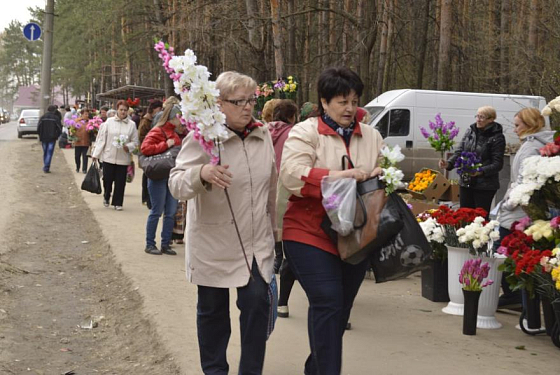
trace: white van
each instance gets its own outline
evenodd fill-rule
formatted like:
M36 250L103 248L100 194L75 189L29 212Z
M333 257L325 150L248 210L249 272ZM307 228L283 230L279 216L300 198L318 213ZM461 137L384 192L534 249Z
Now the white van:
M440 91L406 89L387 91L370 102L365 107L371 115L370 124L378 129L388 145L400 145L406 158L400 165L407 179L411 179L416 172L425 167L437 169L437 163L440 157L438 153L433 150L421 133L420 127L424 127L429 130L429 121L434 122L436 114L440 112L444 122L454 121L460 129L455 145L459 144L467 128L475 122L475 116L478 108L487 105L494 107L497 113L496 121L503 126L507 144L515 145L519 143L518 138L513 131L513 118L518 111L526 107L533 107L541 109L546 105L545 97L533 96Z

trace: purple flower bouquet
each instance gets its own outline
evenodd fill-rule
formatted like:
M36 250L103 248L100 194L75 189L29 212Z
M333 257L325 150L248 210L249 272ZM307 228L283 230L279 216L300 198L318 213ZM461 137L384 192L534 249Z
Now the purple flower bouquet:
M455 126L455 122L451 121L446 123L445 124L439 112L435 117L435 122L430 121L429 123L430 133L425 127L420 127L420 130L423 136L427 139L431 146L435 151L440 152L442 160L444 158L444 154L452 149L454 144L454 138L459 134L459 128Z

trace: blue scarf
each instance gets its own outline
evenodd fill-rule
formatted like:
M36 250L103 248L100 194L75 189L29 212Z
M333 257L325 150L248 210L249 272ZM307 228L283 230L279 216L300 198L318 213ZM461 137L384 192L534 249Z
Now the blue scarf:
M351 123L349 127L346 128L342 127L337 123L329 116L326 113L322 115L322 120L332 129L340 135L343 139L347 147L348 147L353 133L355 124L355 120Z

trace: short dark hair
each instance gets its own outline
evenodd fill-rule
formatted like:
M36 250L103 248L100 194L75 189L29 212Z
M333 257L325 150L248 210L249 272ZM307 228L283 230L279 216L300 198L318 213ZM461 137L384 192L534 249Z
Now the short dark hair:
M110 108L107 106L103 106L99 109L101 110L105 110L104 111L108 112Z
M55 105L52 105L52 104L48 106L47 111L50 112L54 112L59 108Z
M346 67L334 67L332 68L328 68L321 73L318 80L317 87L319 103L318 104L320 114L324 114L324 109L322 106L321 99L325 99L328 104L334 97L341 95L346 96L353 90L360 98L363 91L364 85L360 77L352 70Z
M291 123L292 118L296 116L298 112L298 108L296 104L292 100L288 99L283 99L278 102L274 108L273 113L273 121L281 121L285 123Z
M158 108L163 108L163 104L161 100L155 100L151 102L148 107L147 113L152 114L155 109Z
M65 107L66 112L67 111L70 111L71 110L69 106Z

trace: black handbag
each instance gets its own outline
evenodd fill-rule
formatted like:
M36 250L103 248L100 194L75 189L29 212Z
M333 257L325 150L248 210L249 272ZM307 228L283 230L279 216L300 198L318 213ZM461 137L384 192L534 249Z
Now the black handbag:
M139 163L145 174L150 180L162 180L168 178L171 170L175 165L175 161L178 154L181 149L181 146L175 146L162 153L150 156L140 155L139 158ZM167 140L168 138L164 131L160 128L164 134Z
M80 189L96 194L101 194L102 191L99 168L97 161L91 163L91 164L83 181Z

